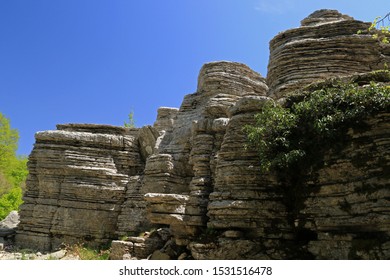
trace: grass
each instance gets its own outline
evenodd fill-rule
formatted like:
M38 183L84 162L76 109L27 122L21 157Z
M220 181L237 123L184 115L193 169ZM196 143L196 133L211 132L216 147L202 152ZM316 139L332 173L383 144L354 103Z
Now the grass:
M107 249L97 249L91 248L82 244L73 244L75 245L66 246L67 254L76 256L81 260L108 260L109 258L110 251Z

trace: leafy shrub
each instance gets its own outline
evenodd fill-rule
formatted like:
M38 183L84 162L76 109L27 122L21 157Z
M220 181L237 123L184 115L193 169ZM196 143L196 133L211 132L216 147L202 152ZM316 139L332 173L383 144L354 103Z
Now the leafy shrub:
M245 127L250 145L258 151L261 168L265 170L282 171L298 169L302 170L314 166L319 159L320 152L333 148L339 144L345 135L348 128L357 126L365 119L381 111L388 111L390 107L390 87L382 84L371 82L370 84L362 87L352 83L340 83L318 89L314 91L304 92L288 97L285 106L271 102L265 105L261 112L256 115L256 125Z
M0 197L0 220L3 220L11 211L16 210L17 210L22 203L22 189L19 187L13 187L9 192Z
M389 20L390 13L389 13L384 17L383 18L380 16L376 17L367 30L360 30L356 33L361 34L366 33L371 34L371 35L373 39L377 39L381 42L385 44L389 44L390 43L389 38L390 40L390 26L388 25L384 25L383 23L384 21L387 17ZM383 25L378 25L380 21Z

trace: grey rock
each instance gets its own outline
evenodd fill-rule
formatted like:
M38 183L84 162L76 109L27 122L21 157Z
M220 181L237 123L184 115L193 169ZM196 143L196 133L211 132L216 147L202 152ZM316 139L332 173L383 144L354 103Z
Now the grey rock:
M157 251L154 251L152 255L147 259L151 260L169 260L171 259L170 256L164 253L159 250L155 250Z
M385 64L390 62L390 45L384 45L369 35L364 34L358 35L358 30L367 30L371 24L359 21L333 10L320 10L313 13L301 22L302 26L281 32L270 41L270 55L268 67L267 83L270 89L268 94L275 98L280 98L297 89L316 81L328 78L368 72L374 70L383 69Z
M16 237L16 241L19 246L48 251L56 249L63 243L70 244L83 242L92 245L98 245L108 242L115 237L119 215L123 204L126 200L126 189L131 177L141 172L144 167L142 162L137 139L138 130L101 125L70 124L58 126L59 130L40 132L36 133L36 143L28 161L29 175L27 181L27 190L24 195L24 202L20 210L21 221L19 225Z
M0 222L0 237L8 237L10 236L15 235L17 227L19 223L19 215L17 211L11 211L7 216L5 219Z

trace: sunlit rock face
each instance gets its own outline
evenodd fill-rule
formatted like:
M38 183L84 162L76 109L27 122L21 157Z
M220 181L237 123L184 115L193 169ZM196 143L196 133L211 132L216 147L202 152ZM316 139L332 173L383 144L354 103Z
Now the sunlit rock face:
M313 13L303 20L300 27L281 32L270 41L270 52L268 68L267 83L270 89L268 94L274 98L279 98L290 92L310 83L326 78L367 72L384 68L385 63L390 63L390 45L381 43L367 34L358 35L358 30L366 30L370 27L371 23L359 21L333 10L320 10Z
M206 214L210 193L214 188L218 158L218 153L221 147L226 129L229 123L230 109L241 99L250 96L265 96L268 88L265 83L265 79L245 65L240 63L222 61L209 63L203 66L199 74L197 92L186 96L176 116L174 127L170 132L166 133L160 144L159 153L150 157L146 163L144 182L144 192L149 193L145 197L148 204L148 219L154 223L170 225L173 234L180 243L195 236L206 227L208 219Z
M180 108L160 107L155 124L136 129L99 125L76 124L60 125L53 131L37 132L35 148L29 158L29 176L16 237L18 246L50 251L61 244L84 243L100 245L121 237L122 241L114 242L114 259L145 257L153 252L175 259L174 251L179 247L196 259L390 259L390 191L389 187L390 129L389 112L382 112L365 120L360 130L349 129L348 139L341 150L326 152L321 166L313 171L310 187L301 193L293 193L289 184L278 179L275 174L260 171L258 153L248 146L244 127L255 122L254 115L261 111L266 102L282 102L285 95L319 80L345 76L344 81L349 81L352 74L358 73L362 86L370 85L364 73L383 68L390 55L389 45L382 44L370 35L358 35L356 31L368 29L369 25L333 10L319 10L302 20L301 27L281 32L270 43L269 73L266 79L242 63L223 61L207 63L199 71L197 92L185 96ZM157 242L136 235L142 232L155 236L153 229L164 227L164 238L158 238ZM390 78L382 83L390 84Z
M117 227L117 220L124 202L127 184L132 181L132 177L142 172L143 168L139 150L136 130L109 126L95 125L71 125L58 125L58 130L41 132L36 133L36 142L28 162L29 174L24 201L20 211L21 221L17 236L17 241L20 246L48 250L58 246L62 243L73 243L83 241L99 244L106 242L114 238Z

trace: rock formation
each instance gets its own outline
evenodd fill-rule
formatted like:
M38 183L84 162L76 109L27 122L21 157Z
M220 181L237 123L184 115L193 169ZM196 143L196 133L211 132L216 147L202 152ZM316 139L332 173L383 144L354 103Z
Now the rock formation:
M59 125L56 131L37 132L36 137L36 143L28 162L29 174L27 182L28 188L24 196L24 203L21 208L21 221L16 239L21 246L50 250L64 243L72 243L86 241L97 243L107 242L115 238L118 216L125 201L126 188L127 184L134 185L134 177L142 173L143 167L137 141L137 130L101 125Z
M304 19L301 27L278 34L270 43L269 73L266 79L243 64L223 61L204 64L199 74L197 91L184 97L181 108L160 107L155 125L136 129L97 125L59 125L56 131L37 132L35 147L29 159L29 176L16 239L19 246L47 250L55 249L62 243L84 242L94 245L102 244L120 237L126 240L113 242L112 258L144 258L152 254L153 258L174 258L173 248L180 247L178 253L198 259L278 259L297 258L326 259L386 259L390 258L389 179L389 113L385 112L366 120L367 125L359 131L349 130L350 139L341 152L327 154L322 168L316 172L317 180L309 192L301 195L302 207L292 210L286 202L289 198L285 186L271 174L260 172L257 152L246 147L246 137L243 127L254 122L253 116L259 111L267 100L283 98L287 94L315 81L383 68L384 63L389 62L390 48L367 35L357 35L357 30L366 29L370 25L334 11L320 10ZM153 238L134 237L139 233L158 227L168 227L172 237L152 235Z
M370 27L370 23L358 21L350 17L333 10L318 10L300 22L301 27L288 30L280 33L270 41L270 56L268 68L267 82L270 88L269 95L275 98L283 97L286 92L294 90L315 81L330 77L336 77L367 72L384 68L385 63L390 64L390 46L375 39L370 35L358 35L358 30L366 30Z
M170 225L172 231L177 239L186 239L190 236L196 236L202 228L206 227L207 219L206 215L209 195L213 188L217 162L217 154L221 146L224 134L229 121L229 108L242 98L249 96L265 95L267 90L264 80L259 74L253 71L243 64L227 62L215 62L204 65L199 75L197 92L186 96L176 118L174 128L160 144L159 153L147 159L145 171L144 186L146 194L145 198L148 203L148 219L153 223Z
M305 206L300 212L301 220L297 221L309 232L314 233L308 245L308 251L318 258L325 259L389 259L390 253L390 225L389 206L390 191L389 187L390 179L389 167L390 149L389 135L390 131L390 114L386 112L366 121L365 126L368 128L358 131L350 130L348 134L352 138L341 152L327 154L326 165L318 171L318 182L305 201Z

